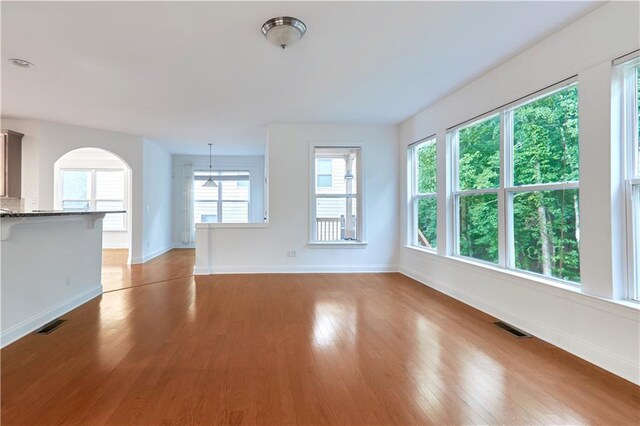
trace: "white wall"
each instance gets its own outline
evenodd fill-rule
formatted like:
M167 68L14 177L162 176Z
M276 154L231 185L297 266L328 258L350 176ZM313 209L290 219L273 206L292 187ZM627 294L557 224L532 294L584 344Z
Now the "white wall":
M622 231L620 222L619 139L612 137L617 131L611 118L612 78L611 60L640 47L639 3L629 3L608 3L411 118L401 125L400 153L402 206L401 217L400 271L424 283L528 331L535 335L636 383L640 383L640 311L627 303L615 303L605 299L622 296ZM582 291L538 282L525 275L483 267L448 256L452 252L450 227L452 202L448 194L446 129L466 120L576 74L579 82L580 145L581 259ZM439 207L438 216L438 256L406 247L407 221L406 146L431 134L437 134Z
M54 195L54 209L62 209L62 201L60 198L60 169L73 168L122 170L124 172L126 189L125 192L125 210L129 211L128 206L132 203L129 196L130 190L130 172L127 165L117 157L101 149L87 148L82 148L66 154L54 164L54 182L55 186ZM129 248L131 241L130 229L131 230L130 216L128 213L125 217L127 231L103 231L103 248Z
M159 145L145 139L143 145L143 204L144 208L143 219L143 236L142 258L132 258L132 263L144 262L172 248L171 234L172 220L172 174L171 154Z
M102 260L101 241L103 214L84 215L20 218L2 218L0 225L2 229L2 238L6 238L0 244L1 317L0 346L3 347L102 293L100 264Z
M23 146L23 196L25 200L25 209L54 209L54 166L56 161L65 154L79 148L91 147L103 149L116 155L126 163L131 170L131 203L130 207L132 240L130 253L131 263L141 263L170 246L171 230L171 161L170 154L158 145L137 136L37 120L27 120L2 117L2 127L24 133Z
M388 271L397 269L398 215L398 159L396 126L279 124L269 126L268 132L269 224L265 227L229 228L225 227L213 227L205 231L211 238L210 258L206 262L213 266L211 272L295 272L318 271ZM366 230L368 245L356 248L315 248L308 245L309 233L309 185L310 179L309 148L311 143L325 144L340 143L358 143L363 145L363 168L366 199ZM286 257L287 250L296 250L297 257Z

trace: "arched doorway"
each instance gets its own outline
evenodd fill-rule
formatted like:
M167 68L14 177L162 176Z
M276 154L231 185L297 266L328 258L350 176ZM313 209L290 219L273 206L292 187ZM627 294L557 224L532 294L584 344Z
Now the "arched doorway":
M61 210L125 210L124 214L107 214L103 222L103 249L111 251L114 256L123 257L125 262L129 262L131 257L132 235L132 218L131 205L132 176L130 166L116 154L100 148L86 147L70 151L61 156L54 164L54 208Z

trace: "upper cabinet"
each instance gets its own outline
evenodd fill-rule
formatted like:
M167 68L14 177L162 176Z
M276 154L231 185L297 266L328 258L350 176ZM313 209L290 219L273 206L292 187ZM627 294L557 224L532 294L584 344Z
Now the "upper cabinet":
M0 149L0 197L11 198L21 198L21 166L22 142L23 134L9 130L1 130L2 138Z

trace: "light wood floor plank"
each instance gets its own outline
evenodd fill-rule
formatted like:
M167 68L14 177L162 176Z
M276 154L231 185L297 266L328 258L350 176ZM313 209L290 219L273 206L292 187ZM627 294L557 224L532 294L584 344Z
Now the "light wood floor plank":
M192 276L193 250L174 250L143 266L125 264L126 252L106 252L105 286L112 290L64 316L69 321L50 335L30 335L1 350L1 420L3 425L76 424L96 425L159 424L515 424L640 424L640 388L538 339L516 339L491 324L495 319L399 274L288 274Z

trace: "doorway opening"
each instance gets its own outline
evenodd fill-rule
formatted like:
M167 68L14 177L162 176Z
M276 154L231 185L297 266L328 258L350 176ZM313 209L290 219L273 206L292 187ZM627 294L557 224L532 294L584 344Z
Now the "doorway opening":
M125 213L117 213L107 214L103 221L103 251L105 259L114 259L118 265L129 264L131 259L132 231L131 192L132 178L130 166L118 156L109 151L98 148L87 147L73 150L66 153L57 160L54 165L54 210L90 210L125 211ZM103 261L103 272L109 265Z

